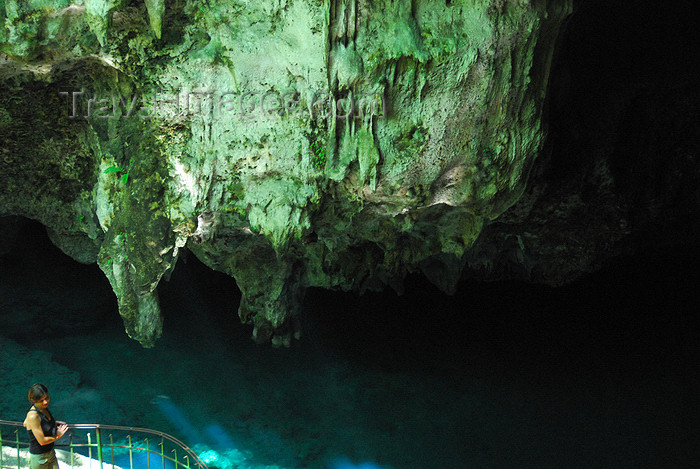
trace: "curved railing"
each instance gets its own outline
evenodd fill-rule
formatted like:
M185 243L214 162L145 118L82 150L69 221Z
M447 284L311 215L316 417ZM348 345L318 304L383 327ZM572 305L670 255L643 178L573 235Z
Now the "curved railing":
M67 461L62 461L72 468L86 467L81 462L78 466L76 454L89 458L91 466L93 460L100 469L120 467L124 469L208 469L207 465L200 459L194 451L181 441L171 435L151 429L97 424L69 424L69 433L55 443L55 448L66 452ZM29 443L27 432L20 422L0 420L0 468L21 468L27 459L22 453L28 451ZM10 433L15 437L8 439L3 432L3 427L15 427ZM12 448L13 456L6 455L2 448ZM5 459L13 459L15 464L10 464ZM148 434L156 437L155 445L152 439ZM178 450L182 454L178 458Z

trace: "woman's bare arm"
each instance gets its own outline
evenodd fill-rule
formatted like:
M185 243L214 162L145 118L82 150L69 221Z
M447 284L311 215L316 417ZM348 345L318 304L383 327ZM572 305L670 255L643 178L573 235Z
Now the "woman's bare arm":
M57 427L57 435L56 437L44 435L41 425L41 417L35 412L29 412L24 422L24 426L33 433L39 444L43 446L54 442L62 437L67 430L67 425L63 423Z

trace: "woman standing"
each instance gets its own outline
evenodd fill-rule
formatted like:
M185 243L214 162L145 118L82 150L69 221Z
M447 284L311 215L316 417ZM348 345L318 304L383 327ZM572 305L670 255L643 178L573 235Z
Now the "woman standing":
M54 449L54 442L63 436L69 427L63 422L57 422L51 414L48 408L50 398L47 387L42 384L33 384L29 390L28 399L33 404L27 414L24 424L28 431L30 443L30 469L59 469Z

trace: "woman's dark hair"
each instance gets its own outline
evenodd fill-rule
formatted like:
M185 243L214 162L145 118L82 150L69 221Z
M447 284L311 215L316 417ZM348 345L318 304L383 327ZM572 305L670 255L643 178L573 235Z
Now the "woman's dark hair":
M48 394L48 389L45 385L38 383L31 385L29 390L28 397L29 401L34 404L35 403L44 396Z

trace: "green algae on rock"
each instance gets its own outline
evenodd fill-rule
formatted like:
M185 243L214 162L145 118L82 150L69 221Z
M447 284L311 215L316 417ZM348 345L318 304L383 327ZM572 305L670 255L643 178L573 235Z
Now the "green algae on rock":
M558 29L571 11L571 1L380 1L304 1L243 3L222 0L126 2L111 0L20 2L7 0L0 4L0 58L2 149L0 180L0 212L36 218L50 229L52 241L81 262L97 262L113 286L128 335L150 347L161 334L162 320L155 287L175 266L180 248L187 247L204 263L235 278L243 296L238 313L242 321L252 325L255 340L288 346L297 329L294 317L305 288L314 286L350 290L401 288L402 277L419 268L440 287L450 292L459 277L461 261L484 227L518 200L542 141L541 114ZM126 181L106 172L109 167L124 168L132 161Z

